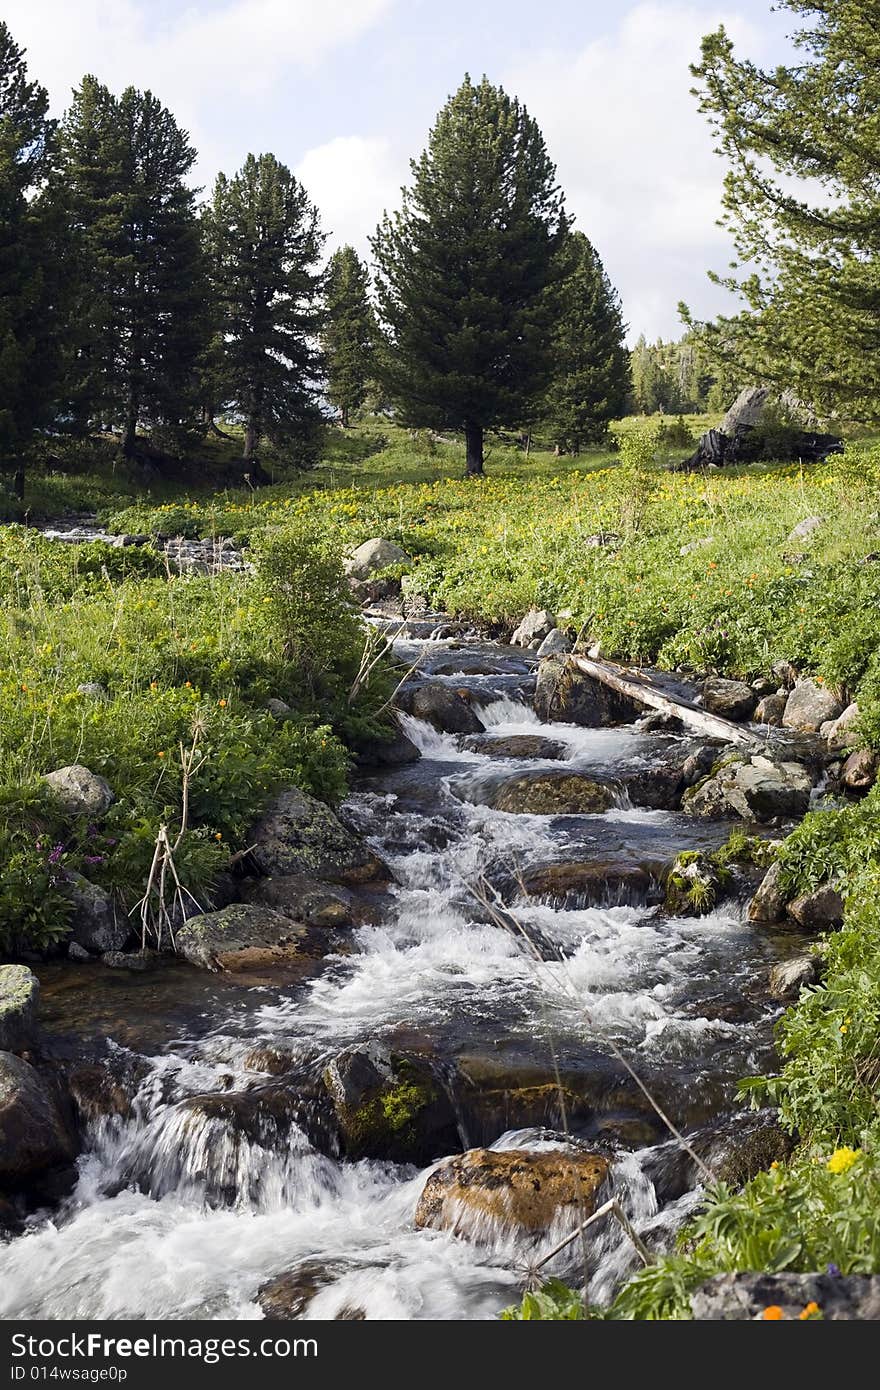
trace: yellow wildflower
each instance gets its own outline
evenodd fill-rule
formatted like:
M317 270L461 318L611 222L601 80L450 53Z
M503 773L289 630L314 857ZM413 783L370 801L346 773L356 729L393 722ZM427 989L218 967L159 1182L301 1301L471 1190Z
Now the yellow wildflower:
M827 1165L828 1170L835 1174L843 1174L849 1171L856 1162L861 1152L860 1148L855 1150L848 1146L842 1146L835 1151L828 1160Z

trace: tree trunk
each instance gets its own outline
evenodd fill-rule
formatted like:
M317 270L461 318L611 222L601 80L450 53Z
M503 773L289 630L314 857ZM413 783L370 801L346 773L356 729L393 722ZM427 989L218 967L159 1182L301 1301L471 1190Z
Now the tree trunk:
M139 412L139 403L135 395L131 392L128 402L122 444L122 452L125 457L132 457L135 452L137 432L137 424Z
M482 425L468 420L465 425L466 457L466 473L467 477L483 476L484 471L483 462L483 437L484 433Z
M23 502L25 497L25 465L23 459L17 463L13 480L13 491L15 496L18 501Z
M248 417L245 433L243 458L249 460L253 458L257 446L258 436L258 431L254 417Z

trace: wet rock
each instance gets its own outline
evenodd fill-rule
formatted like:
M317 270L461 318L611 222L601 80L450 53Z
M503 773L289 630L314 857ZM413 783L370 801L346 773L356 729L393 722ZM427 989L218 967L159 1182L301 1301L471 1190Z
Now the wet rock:
M345 927L353 922L354 896L343 888L330 886L306 875L288 875L245 881L241 886L242 900L252 905L263 905L277 910L299 922L318 927Z
M645 707L620 695L581 671L567 657L552 657L540 662L533 706L542 722L568 722L584 727L599 727L631 722L645 713Z
M568 906L646 905L661 898L659 879L662 872L661 864L634 864L630 862L596 860L553 863L525 869L517 881L518 888L530 897L546 899Z
M688 761L686 745L677 745L663 755L654 759L648 767L625 768L619 775L621 783L634 806L663 810L678 810L682 795L689 785L685 777L685 767Z
M755 722L775 727L781 726L788 697L785 693L774 693L765 696L760 700L754 712L754 718Z
M702 703L709 712L733 721L749 720L754 712L756 704L756 696L750 686L743 682L712 677L705 682L702 689Z
M111 969L121 969L138 973L146 971L156 964L159 958L157 953L149 950L130 951L132 952L112 951L104 953L101 957L102 964Z
M841 704L830 690L810 678L798 681L788 698L783 719L783 726L803 732L818 732L824 722L837 720L843 712Z
M531 775L525 774L511 778L501 783L488 793L487 802L494 810L516 814L551 815L593 814L607 811L614 804L614 795L610 788L582 775L555 771Z
M385 538L371 538L360 545L343 561L346 575L357 580L368 580L375 574L389 567L410 562L410 556L397 544Z
M564 631L555 627L543 640L537 650L537 658L543 659L549 656L569 653L573 647L571 641Z
M77 874L68 874L61 887L72 906L70 921L71 941L87 951L100 954L120 950L127 942L131 933L131 922L124 912L118 912L111 896L106 890Z
M813 891L797 897L787 905L787 913L803 931L818 932L839 928L843 923L844 911L844 901L838 890L830 885L825 885Z
M283 1049L266 1045L253 1048L244 1057L242 1065L245 1070L274 1076L282 1075L293 1070L296 1064L296 1059L292 1053Z
M539 735L521 735L493 736L489 733L467 737L462 743L462 747L470 751L475 751L489 757L501 759L528 759L559 760L566 756L567 750L565 745Z
M854 748L859 739L859 721L860 713L858 703L852 702L846 707L838 718L832 721L825 734L829 749L835 752Z
M704 1125L687 1135L687 1149L675 1141L660 1145L646 1163L646 1173L654 1184L660 1203L673 1202L706 1178L704 1167L708 1169L714 1179L739 1189L774 1162L784 1162L794 1150L794 1139L780 1127L775 1111L765 1109L757 1112L739 1111Z
M49 1084L29 1063L4 1050L0 1055L0 1186L18 1187L35 1175L71 1162L75 1156L77 1147L72 1128Z
M357 883L389 878L389 870L360 838L345 826L328 806L296 788L291 788L279 794L250 832L247 841L252 846L251 859L262 874L283 876L305 874L334 882Z
M749 921L770 924L780 922L785 915L786 895L780 887L781 864L776 860L767 870L762 881L750 902L748 910Z
M692 1315L695 1320L763 1320L768 1308L780 1309L784 1319L798 1320L810 1305L817 1305L823 1320L880 1320L880 1275L837 1275L817 1273L785 1273L772 1274L740 1273L718 1275L708 1280L691 1294Z
M822 515L815 515L805 518L792 529L787 538L789 542L807 539L820 529L824 525L825 519Z
M471 734L483 732L483 725L466 699L457 691L444 684L436 683L427 683L414 689L409 700L409 711L413 716L426 722L439 731L454 734Z
M638 720L638 728L640 733L666 733L679 734L683 729L683 723L679 717L667 711L657 710L652 710L647 714Z
M32 1046L36 1035L39 998L39 981L26 966L9 964L0 966L0 1052L21 1052Z
M370 1157L425 1166L440 1154L461 1148L457 1121L450 1098L440 1085L426 1058L396 1052L376 1040L347 1048L335 1057L324 1072L324 1082L333 1102L347 1157L356 1159Z
M808 809L813 780L811 775L801 764L789 761L775 762L762 754L757 754L748 759L740 755L731 755L718 766L711 777L686 792L682 801L682 809L686 814L702 818L724 818L733 812L741 818L765 823L780 818L800 817Z
M83 765L73 764L44 775L43 779L51 789L54 798L64 812L71 816L86 816L96 819L104 815L114 800L114 793L105 779L93 773Z
M844 763L841 770L841 780L846 788L851 791L862 793L868 790L875 783L877 772L877 766L876 755L870 749L861 749L851 753Z
M150 1066L144 1059L119 1049L98 1058L86 1058L76 1061L67 1069L66 1076L68 1090L81 1120L91 1124L100 1118L113 1117L128 1118L132 1110L132 1100Z
M682 766L682 780L686 789L695 785L710 773L719 755L718 745L711 745L707 744L693 752L689 753Z
M555 616L547 610L530 609L511 637L511 645L528 648L535 644L539 646L555 629Z
M368 743L360 745L357 751L357 762L359 767L391 767L407 765L418 761L421 756L420 750L399 725L396 720L387 738L373 738Z
M770 969L768 990L770 997L781 1002L793 1002L797 1000L803 988L816 984L819 978L818 960L811 956L797 956L776 964Z
M430 1175L419 1199L415 1215L415 1227L450 1231L455 1235L476 1241L492 1239L500 1228L534 1235L549 1231L557 1222L572 1228L594 1210L609 1173L609 1163L604 1157L570 1148L551 1151L473 1149L445 1161Z
M268 1320L298 1320L319 1291L335 1281L342 1269L341 1265L337 1269L317 1261L308 1261L275 1277L260 1287L256 1300Z
M306 933L306 928L280 912L264 907L245 904L234 904L214 913L202 914L189 919L176 935L177 949L190 963L211 970L243 970L264 965L271 960L289 959L297 954L299 945Z
M89 952L76 941L72 941L68 946L67 955L70 960L81 963L90 961L92 957Z

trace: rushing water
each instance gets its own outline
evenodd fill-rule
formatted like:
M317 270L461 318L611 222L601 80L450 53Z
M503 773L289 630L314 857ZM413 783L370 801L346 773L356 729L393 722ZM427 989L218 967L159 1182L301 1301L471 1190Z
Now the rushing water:
M543 734L564 745L563 762L497 760L408 717L405 728L423 753L420 762L363 780L346 812L391 864L395 879L382 919L353 931L350 950L330 959L313 978L226 988L185 968L165 970L166 987L143 978L107 982L108 972L86 967L81 988L49 996L48 1025L110 1033L109 1058L128 1065L134 1097L128 1115L95 1119L75 1190L58 1212L33 1218L27 1231L0 1248L0 1315L6 1318L259 1318L257 1291L267 1279L306 1263L321 1266L320 1286L303 1317L488 1319L522 1293L525 1264L538 1250L498 1230L481 1244L414 1227L413 1214L426 1174L392 1163L340 1161L315 1147L317 1116L304 1104L241 1126L211 1100L268 1085L244 1065L256 1043L285 1050L303 1076L314 1075L341 1046L375 1037L414 1042L435 1059L439 1075L512 1088L559 1074L584 1105L570 1116L575 1133L616 1145L614 1189L645 1237L663 1243L697 1199L694 1191L658 1191L657 1175L678 1152L618 1062L621 1051L682 1125L695 1127L731 1108L735 1079L766 1064L773 1011L762 984L782 946L750 928L734 902L701 918L667 918L640 892L624 887L598 905L576 898L519 898L516 882L531 867L575 860L639 864L667 861L679 849L721 841L728 827L698 825L672 813L632 808L624 791L604 815L555 817L505 814L483 805L482 790L501 775L558 768L606 774L647 765L668 742L631 727L595 730L540 723L529 705L529 662L509 649L451 640L417 642L400 641L401 655L472 695L482 723L492 735ZM456 1091L462 1143L531 1148L554 1140L514 1112L515 1127ZM616 1225L606 1224L593 1239L589 1273L592 1296L607 1299L636 1258ZM500 895L538 951L473 893L475 881ZM102 991L116 990L127 1022L114 1030ZM553 1272L578 1276L579 1244L553 1264Z

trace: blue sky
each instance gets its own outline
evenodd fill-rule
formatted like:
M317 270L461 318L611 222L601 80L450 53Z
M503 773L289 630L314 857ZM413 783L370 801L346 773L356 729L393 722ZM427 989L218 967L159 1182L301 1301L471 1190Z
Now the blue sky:
M487 75L521 97L542 126L577 225L593 239L622 298L631 334L678 336L677 302L684 298L699 315L708 316L730 303L706 278L708 268L724 269L731 251L716 222L723 165L712 152L710 133L689 95L688 63L698 55L700 36L723 20L744 51L765 63L783 59L792 17L771 12L769 0L644 0L617 4L583 0L330 0L4 0L3 17L28 51L32 72L47 85L58 114L84 71L92 71L116 90L130 83L152 88L188 128L200 153L198 183L209 186L219 168L231 173L250 151L270 150L296 170L320 208L335 243L349 239L362 251L384 208L395 206L411 157L421 150L434 115L465 72Z

